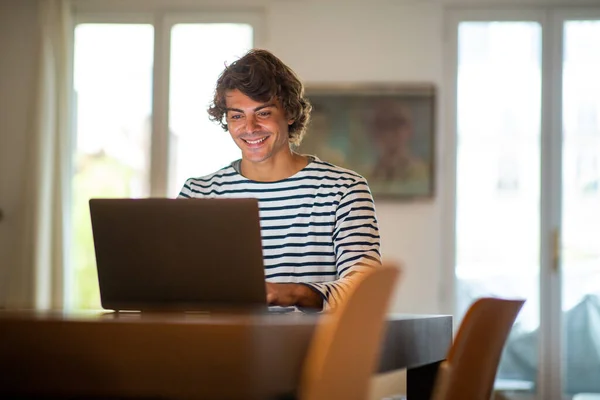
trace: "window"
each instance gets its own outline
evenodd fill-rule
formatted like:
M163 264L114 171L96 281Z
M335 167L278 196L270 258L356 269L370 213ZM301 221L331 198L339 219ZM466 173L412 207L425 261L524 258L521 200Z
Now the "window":
M73 150L74 166L72 185L71 268L67 298L71 299L70 307L77 309L99 309L100 303L88 202L92 197L138 197L159 196L176 197L186 178L208 174L240 157L240 153L227 132L208 120L206 109L212 97L217 78L224 66L253 48L258 21L255 15L223 14L192 16L159 14L147 20L89 16L79 16L74 35L75 146Z
M178 24L173 26L171 35L170 112L169 126L171 154L170 174L168 195L177 195L186 179L192 176L200 176L208 174L224 166L226 162L241 158L241 153L228 134L207 118L206 108L213 97L214 85L225 64L233 61L252 47L252 27L247 24Z
M88 200L93 197L141 197L149 195L149 156L150 140L154 30L151 24L81 24L75 28L74 71L74 81L76 112L76 148L74 154L74 174L72 184L72 260L74 284L71 295L77 308L93 308L99 306L95 259L89 213Z

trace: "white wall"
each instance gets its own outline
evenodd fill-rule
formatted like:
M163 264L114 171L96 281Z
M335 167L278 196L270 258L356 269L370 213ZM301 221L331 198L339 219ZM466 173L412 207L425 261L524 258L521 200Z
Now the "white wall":
M19 261L20 249L17 240L18 233L23 226L24 216L22 212L24 203L28 200L23 198L27 151L27 142L31 132L31 114L33 106L34 88L36 75L35 66L37 44L36 31L37 21L36 0L3 1L0 4L0 207L4 212L4 218L0 223L0 309L4 304L4 297L7 292L6 284L8 280L8 266Z
M292 1L274 0L265 8L266 26L264 33L264 44L295 69L306 82L342 81L347 82L406 82L411 81L432 82L441 88L443 76L443 6L437 2L398 2L375 0L376 7L370 2L308 1ZM0 2L0 198L0 205L5 211L6 216L0 227L0 302L5 291L2 286L4 266L17 260L15 233L21 221L19 213L24 200L21 196L25 164L26 140L30 133L28 113L32 105L34 76L33 65L35 57L35 0L5 0ZM438 174L435 200L412 203L377 202L377 207L383 243L383 257L401 260L405 265L404 280L395 300L394 310L405 312L436 312L440 310L441 258L441 205L440 194L444 189ZM443 148L443 134L438 123L438 156L449 149ZM266 0L256 0L255 4L265 5ZM160 4L158 0L151 3Z

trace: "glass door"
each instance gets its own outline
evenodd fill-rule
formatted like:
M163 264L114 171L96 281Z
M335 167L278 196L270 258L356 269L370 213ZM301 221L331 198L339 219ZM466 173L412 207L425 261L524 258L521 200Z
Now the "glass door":
M514 392L533 397L537 387L540 316L540 225L542 85L542 23L534 20L478 21L458 22L456 153L456 193L455 264L457 316L461 318L468 306L478 297L495 296L527 299L526 303L520 314L509 338L509 345L502 359L496 385L497 391Z
M496 389L503 399L600 399L600 10L567 11L550 8L504 13L497 11L458 12L454 15L456 68L452 73L455 78L456 121L450 120L456 130L456 178L454 204L453 250L457 322L474 298L485 296L520 297L527 301L508 339L498 370Z
M562 391L568 397L583 393L595 393L600 400L600 12L593 13L585 12L578 18L563 16L556 18L562 33L562 130L561 246L562 298L561 310L562 332Z

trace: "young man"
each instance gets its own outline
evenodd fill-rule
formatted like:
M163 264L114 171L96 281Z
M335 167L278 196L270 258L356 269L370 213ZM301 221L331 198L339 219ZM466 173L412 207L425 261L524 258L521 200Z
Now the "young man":
M208 176L187 180L179 196L184 198L203 197L253 197L259 200L263 253L267 286L267 302L272 305L319 309L334 307L346 291L352 275L364 268L380 264L380 237L371 193L364 178L354 172L334 166L315 157L295 153L292 147L300 144L310 117L311 106L304 96L304 88L294 72L270 52L263 50L253 50L227 67L218 79L213 102L208 110L211 119L221 125L230 135L242 152L242 159Z

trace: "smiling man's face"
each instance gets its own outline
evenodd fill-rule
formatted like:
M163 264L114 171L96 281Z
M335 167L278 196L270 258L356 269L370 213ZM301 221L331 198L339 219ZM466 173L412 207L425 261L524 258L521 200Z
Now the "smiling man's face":
M242 159L254 163L261 163L283 152L289 152L289 140L288 133L289 125L294 121L286 118L286 113L279 101L275 99L265 103L255 101L238 90L234 89L227 92L225 98L227 112L226 117L229 132L236 144L242 150Z

